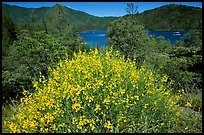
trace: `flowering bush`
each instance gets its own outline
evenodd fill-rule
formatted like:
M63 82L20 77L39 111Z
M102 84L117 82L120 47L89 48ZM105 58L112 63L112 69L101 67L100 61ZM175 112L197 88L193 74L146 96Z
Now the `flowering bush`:
M165 74L163 77L151 70L146 69L143 65L139 70L135 65L137 65L128 59L124 61L124 57L119 56L119 52L113 52L111 49L104 54L100 53L96 49L88 53L79 52L78 54L75 53L72 60L67 59L59 62L59 65L54 69L48 68L51 74L47 80L44 76L40 77L39 81L34 81L33 84L36 90L34 93L30 93L25 90L24 93L25 97L21 98L21 103L18 108L17 112L10 121L5 121L4 124L8 126L12 132L95 132L171 132L172 128L176 125L178 114L179 116L180 107L176 105L181 95L177 96L172 94L170 87L164 84L168 78Z

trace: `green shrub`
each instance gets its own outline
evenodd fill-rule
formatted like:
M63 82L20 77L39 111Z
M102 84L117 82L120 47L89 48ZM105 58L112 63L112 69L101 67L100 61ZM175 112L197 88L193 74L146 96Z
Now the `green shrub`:
M137 62L138 66L139 64L141 65L144 60L145 62L146 55L150 53L150 51L154 51L150 49L152 47L148 44L150 44L150 40L147 35L144 29L143 25L139 24L137 20L130 17L126 17L128 18L121 18L116 20L112 22L108 29L108 35L107 33L108 39L108 45L109 47L112 46L114 50L115 49L121 52L125 57L126 58L133 58L135 53L137 58Z
M22 87L26 87L25 88L30 90L31 92L32 85L31 81L34 79L38 79L39 77L39 72L42 72L43 75L46 76L48 75L47 71L47 67L50 66L55 66L56 63L61 59L65 58L65 54L69 53L71 57L75 48L75 52L79 47L80 43L76 38L74 41L74 37L70 38L66 40L67 44L63 44L63 37L62 39L53 37L52 35L48 34L47 34L43 31L37 32L31 35L29 34L25 31L21 31L18 36L16 41L10 46L10 50L8 51L6 56L2 58L2 77L3 93L4 98L5 96L5 101L9 97L14 97L18 94L22 94Z
M52 68L48 67L50 75L46 80L44 76L41 76L39 80L32 83L35 88L34 94L24 90L25 97L21 98L21 102L16 113L12 117L10 121L4 121L4 124L9 127L10 131L15 133L16 132L135 132L139 133L144 132L152 133L153 132L173 132L173 128L177 126L177 120L181 108L176 104L182 96L173 94L171 88L163 84L167 82L168 77L166 75L162 76L142 66L139 70L134 62L119 55L119 52L108 51L104 54L100 53L96 49L88 53L79 52L78 54L75 53L72 60L67 59L60 61L56 68Z

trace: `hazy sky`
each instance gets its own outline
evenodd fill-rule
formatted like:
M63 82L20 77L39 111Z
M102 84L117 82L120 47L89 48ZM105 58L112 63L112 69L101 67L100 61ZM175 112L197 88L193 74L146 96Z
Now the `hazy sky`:
M44 6L51 7L58 3L64 6L77 10L83 11L89 14L102 17L105 16L122 16L126 14L125 8L127 7L127 3L131 3L129 2L2 2L4 3L12 5L15 5L23 7L32 8L38 8ZM191 6L200 7L202 8L202 2L132 2L136 5L138 5L138 9L140 13L146 10L154 9L155 8L168 4L179 4Z

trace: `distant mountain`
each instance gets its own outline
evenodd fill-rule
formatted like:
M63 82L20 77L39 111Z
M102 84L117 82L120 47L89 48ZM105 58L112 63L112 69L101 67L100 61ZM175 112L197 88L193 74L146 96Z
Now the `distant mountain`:
M170 5L161 6L161 7L150 10L144 11L144 12L137 15L136 16L139 21L144 25L146 29L159 30L189 30L193 29L202 28L202 8L195 7L191 6L179 5L174 4L170 4Z
M106 29L110 23L119 17L99 17L91 15L81 11L74 10L70 8L62 6L58 4L52 7L31 8L27 8L5 4L2 3L2 15L8 15L14 23L16 23L18 27L25 27L26 24L31 24L33 21L38 26L43 28L43 17L49 23L50 27L55 27L58 25L54 23L58 20L57 14L58 16L58 9L63 7L63 15L66 21L71 25L78 31L81 31L89 29ZM146 29L151 30L186 30L202 28L202 8L195 7L182 5L171 4L167 5L161 7L150 10L145 11L142 13L134 15L138 20L140 22L144 25ZM128 15L124 16L125 17Z
M16 23L18 27L22 27L27 24L32 22L35 21L35 24L40 25L38 26L43 27L43 17L47 16L46 15L50 18L52 22L58 19L57 17L58 11L57 7L63 7L63 15L70 25L74 26L75 29L79 31L89 29L106 29L110 22L116 19L118 17L99 17L87 14L87 13L80 11L74 10L70 8L62 6L58 4L52 7L31 8L27 8L16 6L14 6L2 3L2 14L4 15L8 15L12 20L12 21Z

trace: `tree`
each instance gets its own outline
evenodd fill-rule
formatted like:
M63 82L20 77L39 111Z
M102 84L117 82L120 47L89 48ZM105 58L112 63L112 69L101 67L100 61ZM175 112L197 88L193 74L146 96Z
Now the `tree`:
M125 9L128 14L132 16L135 14L136 14L140 13L138 11L138 5L134 6L134 4L132 3L128 3L127 6L127 8Z
M2 18L2 55L5 56L9 50L10 46L16 38L17 33L17 29L16 26L9 16L5 15L3 15Z
M64 7L59 4L56 4L57 12L57 17L58 19L57 24L57 28L59 32L60 36L61 36L70 32L73 30L73 27L70 25L68 20L65 14L65 12L66 12Z
M48 30L47 21L46 20L48 15L46 13L43 17L42 21L44 30L45 30L46 34L48 34Z
M136 20L129 17L125 17L127 18L121 18L117 20L113 21L108 29L108 34L107 34L109 38L108 41L108 45L109 47L112 46L114 50L115 49L119 50L126 58L133 58L136 53L137 61L138 63L142 63L145 59L145 57L147 54L151 54L148 52L151 51L150 40L145 31L143 25L142 25Z
M28 34L28 32L24 31L23 31L19 34L18 38L11 46L7 56L2 60L2 64L3 68L2 75L3 96L6 97L14 97L18 94L21 94L22 90L22 87L29 88L32 92L32 84L31 82L34 78L34 80L38 79L40 75L39 72L41 72L45 77L48 76L48 66L52 67L56 65L59 60L65 58L67 52L69 52L69 47L62 44L59 38L56 38L49 34L46 34L44 31L36 32L32 34Z
M36 20L35 9L31 9L31 33L34 33L35 31L35 26Z

